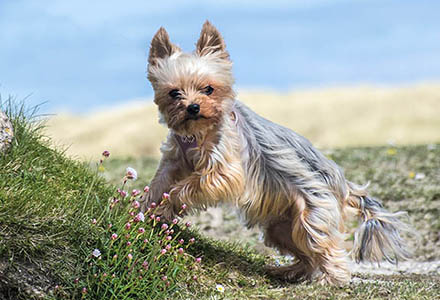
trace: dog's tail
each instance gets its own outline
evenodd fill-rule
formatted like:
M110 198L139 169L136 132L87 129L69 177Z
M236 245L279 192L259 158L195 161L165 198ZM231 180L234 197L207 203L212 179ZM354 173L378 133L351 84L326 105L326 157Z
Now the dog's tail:
M401 212L391 213L385 210L379 201L369 196L366 190L366 186L359 186L348 181L349 191L349 196L346 203L356 211L361 223L354 236L354 245L351 252L353 257L357 263L365 261L376 262L378 263L384 259L395 264L400 260L404 260L410 258L411 254L404 240L401 236L401 232L412 232L408 225L402 222L400 218L407 215L406 212Z

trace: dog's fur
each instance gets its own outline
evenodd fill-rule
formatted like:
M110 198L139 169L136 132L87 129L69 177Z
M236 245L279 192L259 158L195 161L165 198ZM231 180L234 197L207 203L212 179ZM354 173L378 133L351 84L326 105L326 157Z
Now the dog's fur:
M144 205L144 210L149 203L161 201L163 193L169 192L170 197L161 207L161 212L168 220L179 211L182 204L186 204L189 209L202 209L223 202L233 203L242 211L246 218L248 226L260 226L265 232L265 244L276 248L283 254L290 254L296 258L293 265L270 269L271 273L292 281L317 277L322 283L341 284L350 280L350 272L347 266L347 254L343 247L343 221L347 212L352 209L360 218L361 224L355 235L355 241L352 253L357 263L364 260L378 262L384 259L394 262L407 258L409 254L399 233L406 226L397 219L402 213L388 213L379 202L368 195L365 188L348 181L339 167L311 145L309 141L295 132L264 119L235 99L233 87L232 65L221 34L207 21L204 25L194 53L183 53L176 45L172 44L165 29L160 28L152 40L148 63L148 77L155 91L154 101L158 105L161 121L169 127L169 134L161 149L162 157ZM189 116L187 106L197 104L201 107L197 117ZM173 90L178 90L178 96L173 98L169 93ZM207 85L213 88L212 95L207 90Z

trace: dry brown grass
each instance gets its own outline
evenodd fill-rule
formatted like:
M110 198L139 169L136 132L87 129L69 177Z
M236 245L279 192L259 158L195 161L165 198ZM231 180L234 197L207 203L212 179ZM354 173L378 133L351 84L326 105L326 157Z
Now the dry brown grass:
M284 94L267 92L239 92L239 99L263 116L292 129L305 136L320 148L328 148L365 145L379 145L391 142L398 144L412 144L440 142L440 83L426 83L404 87L372 87L368 86L298 91ZM60 115L50 119L46 131L59 145L70 145L67 151L68 154L88 159L97 157L105 148L118 156L158 156L160 141L165 137L167 130L157 122L156 108L150 101L143 104L130 104L125 107L115 108L85 116Z

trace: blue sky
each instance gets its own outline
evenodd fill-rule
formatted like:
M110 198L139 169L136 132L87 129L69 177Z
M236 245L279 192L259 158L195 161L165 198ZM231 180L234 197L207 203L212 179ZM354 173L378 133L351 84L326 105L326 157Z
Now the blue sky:
M43 108L44 112L57 112L61 111L86 112L140 98L148 98L153 95L145 74L148 43L158 28L163 25L170 34L172 40L187 51L192 51L203 23L207 18L222 32L233 60L237 87L285 91L301 88L364 84L398 84L440 79L440 1L376 0L297 0L249 1L245 0L193 1L112 1L0 0L0 93L3 98L11 94L20 99L29 94L31 104L47 101Z

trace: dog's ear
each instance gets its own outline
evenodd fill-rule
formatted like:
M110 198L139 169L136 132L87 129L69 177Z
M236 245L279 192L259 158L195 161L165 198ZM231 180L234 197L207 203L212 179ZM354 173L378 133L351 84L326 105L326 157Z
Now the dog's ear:
M220 57L225 59L229 59L229 55L226 50L226 46L224 41L221 35L217 29L208 21L206 21L203 26L201 32L199 39L196 45L196 52L201 56L213 53L219 53Z
M182 51L179 47L171 43L169 36L166 30L162 26L154 36L152 40L149 55L148 61L150 65L154 65L156 63L156 59L165 58L171 56L173 53Z

